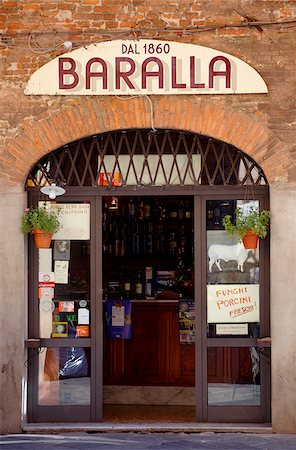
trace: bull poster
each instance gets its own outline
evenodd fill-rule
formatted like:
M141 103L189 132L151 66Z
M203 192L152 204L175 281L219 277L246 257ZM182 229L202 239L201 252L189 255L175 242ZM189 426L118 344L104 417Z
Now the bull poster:
M208 255L207 274L207 284L255 284L259 283L259 248L253 250L245 249L243 245L242 241L237 241L236 237L231 237L225 230L209 230L207 233L207 251Z
M109 339L131 339L132 335L131 328L131 300L116 300L110 299L106 301L105 307L106 329L106 334Z
M246 323L259 322L259 284L224 284L218 285L207 285L207 319L208 323Z

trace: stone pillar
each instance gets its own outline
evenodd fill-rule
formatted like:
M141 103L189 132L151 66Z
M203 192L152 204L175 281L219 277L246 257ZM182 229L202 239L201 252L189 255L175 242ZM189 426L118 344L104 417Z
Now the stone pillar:
M0 433L21 432L22 402L22 382L25 372L24 362L25 362L24 340L27 321L26 308L24 257L24 237L20 230L20 218L23 212L25 195L21 190L8 192L1 192L0 201L1 220L0 225L0 291L1 295L0 332L0 366L1 370L0 385Z
M296 433L296 188L286 188L272 187L270 195L271 205L271 290L271 318L272 356L272 425L274 432L283 433Z

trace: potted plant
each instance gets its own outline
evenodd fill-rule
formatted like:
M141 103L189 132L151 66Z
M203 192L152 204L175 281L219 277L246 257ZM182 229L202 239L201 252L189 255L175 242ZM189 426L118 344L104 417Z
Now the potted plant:
M59 209L49 209L43 206L41 207L31 207L26 209L24 215L22 216L21 229L23 233L30 233L34 234L35 242L37 248L49 248L52 236L55 233L60 229L60 223L58 218L60 211Z
M242 209L238 208L235 211L235 224L231 215L227 215L223 218L222 223L226 231L227 231L232 235L236 234L241 238L243 242L246 249L253 249L257 248L258 238L266 238L267 232L270 216L270 211L266 210L259 211L256 207L251 207L247 214L244 213Z

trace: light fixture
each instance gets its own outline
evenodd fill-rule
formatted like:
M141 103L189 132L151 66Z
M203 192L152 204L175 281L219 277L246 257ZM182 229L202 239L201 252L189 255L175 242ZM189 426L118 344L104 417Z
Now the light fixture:
M50 200L54 200L57 196L63 195L66 192L64 188L56 185L55 183L50 184L52 185L42 187L40 190L42 193L48 195Z
M109 206L109 210L117 210L118 208L118 201L117 197L112 197L112 199Z
M63 43L65 50L67 50L69 53L72 49L73 43L70 41L66 41Z

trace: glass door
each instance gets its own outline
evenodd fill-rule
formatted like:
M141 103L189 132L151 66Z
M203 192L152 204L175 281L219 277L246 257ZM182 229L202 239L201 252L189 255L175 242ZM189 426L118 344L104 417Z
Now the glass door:
M259 209L264 207L263 199L251 200L232 199L226 196L222 199L206 200L203 213L206 226L206 241L204 248L207 258L207 265L204 275L206 287L204 307L206 318L205 340L206 344L206 380L204 392L208 414L207 421L269 421L269 403L270 399L269 388L269 361L261 351L257 339L269 335L268 285L266 279L268 272L267 241L261 240L255 249L245 248L244 244L238 236L230 236L224 229L222 222L225 215L229 214L233 217L237 208L247 215L252 208Z
M97 409L95 402L98 388L94 381L95 365L94 350L97 333L94 323L94 319L98 305L95 301L96 286L95 279L92 275L92 267L95 267L95 234L92 235L93 246L91 250L91 209L95 207L95 202L88 200L73 200L56 203L47 202L46 207L59 209L61 228L53 237L50 248L35 249L35 244L31 241L30 264L30 308L29 335L40 339L39 348L29 348L29 421L49 421L69 422L94 420Z

